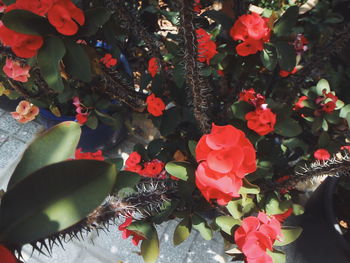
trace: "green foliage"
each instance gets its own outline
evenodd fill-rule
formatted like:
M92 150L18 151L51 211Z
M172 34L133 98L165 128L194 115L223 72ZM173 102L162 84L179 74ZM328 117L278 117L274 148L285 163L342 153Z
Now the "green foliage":
M299 123L295 120L291 118L287 118L281 121L277 121L276 125L275 126L275 133L286 137L293 137L297 136L301 134L303 130Z
M220 229L229 235L232 235L232 230L234 226L239 225L241 224L240 220L232 218L233 217L227 216L220 216L215 219L215 223L220 227Z
M149 239L146 239L142 241L141 246L141 254L145 263L155 263L157 260L159 256L159 241L156 229L154 228L152 228L152 234Z
M14 244L21 245L32 242L39 239L44 238L66 229L79 222L95 209L105 198L110 192L115 182L116 176L115 167L109 163L93 160L72 160L51 164L33 172L9 189L2 199L0 210L0 242L6 244Z
M111 12L106 8L102 7L99 7L85 11L85 23L80 29L78 33L81 36L91 36L95 34L98 30L100 28L108 21L111 15Z
M165 167L166 171L173 176L180 179L184 181L187 181L188 179L193 177L194 173L194 168L192 164L185 162L168 162Z
M180 244L186 240L189 236L191 232L191 223L189 217L186 217L176 226L173 237L173 242L175 246L179 245Z
M205 219L200 216L195 214L195 215L192 216L192 227L198 231L205 240L211 240L213 236L213 232L212 230L207 223Z
M286 227L286 226L281 229L282 236L281 241L277 240L275 241L274 245L279 246L283 246L289 244L293 242L300 236L302 232L302 228L300 227Z
M75 122L63 122L49 130L34 140L25 151L12 176L11 177L8 185L8 189L12 188L16 184L34 172L43 167L51 164L66 160L67 159L73 157L76 148L80 138L81 130L79 124Z
M299 8L298 6L290 6L285 12L277 21L274 26L274 27L273 31L275 35L279 37L288 35L290 34L292 29L295 25L297 21L298 16Z
M277 54L276 49L273 45L269 44L265 44L264 46L264 50L260 53L260 57L264 67L271 71L273 71L275 68L277 64Z
M289 72L293 70L296 65L296 56L295 52L294 47L287 42L281 41L275 42L275 46L277 51L277 57L278 63L282 70L288 71Z

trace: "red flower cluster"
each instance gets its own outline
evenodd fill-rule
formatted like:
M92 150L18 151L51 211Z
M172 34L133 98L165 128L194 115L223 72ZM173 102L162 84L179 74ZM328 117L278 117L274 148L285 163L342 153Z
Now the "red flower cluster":
M95 152L87 152L83 153L81 148L78 148L75 152L75 159L86 159L99 160L103 161L104 159L103 155L101 150L99 150Z
M77 111L76 118L77 122L82 125L86 123L88 119L89 114L88 109L88 108L82 105L80 101L79 96L78 98L77 96L73 98L73 104L76 108L76 113Z
M158 117L162 115L164 110L165 110L165 105L162 99L157 97L156 97L154 93L152 93L152 94L148 96L146 100L147 106L147 111L151 114L156 117Z
M297 34L296 37L295 41L293 42L294 48L297 54L299 55L308 50L307 44L309 43L307 39L301 34Z
M16 32L5 27L1 21L0 22L0 40L3 45L11 47L12 51L19 57L26 58L30 58L34 56L41 47L43 44L43 38L40 36L36 36L19 33Z
M296 67L294 67L294 68L291 72L283 70L280 70L279 75L282 77L289 77L287 76L292 75L294 74L298 71Z
M152 58L148 61L148 70L150 74L152 77L153 79L155 76L159 71L159 64L157 58L154 57Z
M323 149L319 149L314 152L314 158L321 161L325 161L329 159L330 159L331 156L329 152L327 151L329 150Z
M268 217L265 213L259 212L258 217L251 216L246 218L242 221L242 225L236 230L234 235L235 241L239 249L243 252L246 257L246 263L273 263L272 258L265 252L268 250L272 251L275 240L281 236L281 226L280 222L273 217Z
M252 88L251 88L247 90L243 90L239 95L239 100L247 102L251 104L257 108L260 108L266 101L265 97L259 93L256 93L254 89Z
M108 53L106 53L104 57L99 60L105 65L105 67L109 68L116 65L117 63L117 59L112 57L112 55Z
M215 42L211 40L211 35L206 32L203 28L200 28L196 30L196 31L198 46L198 56L197 60L200 62L204 63L205 61L208 65L210 64L210 60L218 53L216 49L217 47Z
M126 239L130 236L132 236L132 241L133 245L137 246L138 245L140 240L144 240L145 239L143 236L139 235L135 232L131 230L127 229L127 228L132 222L132 217L128 217L124 220L126 221L117 228L124 233L122 233L122 238L125 239Z
M30 66L28 65L22 66L20 62L7 58L6 59L6 63L3 68L3 70L8 77L20 82L26 82L28 81L28 77L30 77L29 70L30 70Z
M3 263L16 263L18 262L16 258L7 248L2 245L0 245L0 262Z
M237 52L240 56L247 56L251 54L255 54L259 51L263 50L263 44L269 41L271 31L267 23L267 19L262 18L259 14L253 12L253 13L240 16L231 29L230 32L231 37L235 40L239 40L244 41L235 47Z
M147 177L153 178L164 179L166 178L166 173L164 169L164 163L161 161L157 159L153 159L152 161L141 163L142 159L140 154L136 152L132 152L126 161L125 166L125 170L137 173L142 176Z
M201 12L201 10L203 7L201 4L200 0L194 0L193 7L194 12L199 13Z
M26 123L35 119L35 118L39 113L39 108L36 106L27 101L23 100L18 105L15 112L11 112L12 117L21 123Z
M240 189L242 185L242 180L246 174L256 171L256 156L254 147L242 131L230 125L222 126L217 126L213 124L211 133L203 136L199 141L196 147L196 158L199 163L196 173L196 185L203 195L207 200L214 199L221 205L225 205L234 197L238 197Z
M273 131L274 131L274 127L276 123L276 114L275 114L268 108L258 108L254 111L250 112L245 115L245 119L247 120L247 124L248 128L254 131L258 134L263 136Z
M318 97L315 101L316 103L317 104L321 106L321 108L316 110L315 109L314 115L316 116L320 116L322 112L324 112L328 114L333 112L335 110L336 106L336 102L338 101L338 97L333 94L332 92L327 92L324 88L323 92L323 96Z

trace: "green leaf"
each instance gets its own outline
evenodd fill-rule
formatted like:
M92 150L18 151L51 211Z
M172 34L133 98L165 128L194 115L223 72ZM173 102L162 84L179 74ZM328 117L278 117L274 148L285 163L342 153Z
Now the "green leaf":
M330 137L327 132L323 131L319 137L318 140L318 147L321 148L326 148L330 141Z
M67 73L79 80L87 82L90 82L92 78L91 73L91 69L90 62L89 58L84 49L82 46L69 39L65 39L64 42L66 49L66 53L64 57L63 56L63 60Z
M7 6L16 2L16 0L2 0L3 3Z
M266 251L268 255L270 255L273 261L273 263L285 263L286 261L286 255L281 251L279 251L275 249L272 251L268 250Z
M199 142L197 142L193 140L189 140L188 143L188 147L192 156L194 157L192 158L196 158L196 154L195 150L198 143Z
M274 34L278 37L283 36L290 34L292 29L295 25L297 21L298 16L299 8L298 6L290 6L285 12L277 21L274 26L273 30Z
M86 11L85 14L85 23L80 29L78 33L78 35L83 36L91 36L97 33L98 29L104 25L109 19L111 15L111 12L106 8L102 7L98 7L98 8L91 9Z
M79 222L94 210L109 194L115 182L116 174L115 167L107 162L92 160L71 160L52 164L36 171L25 178L12 187L3 197L0 208L0 242L3 243L21 245L32 242L64 230Z
M63 92L64 88L63 82L60 73L60 67L59 63L65 54L66 50L63 41L58 37L54 36L50 36L45 40L44 44L38 53L37 58L40 70L42 75L44 79L47 83L49 87L53 89L57 92Z
M94 130L97 128L99 123L96 114L92 113L88 116L87 122L83 125L85 125L91 129Z
M229 235L232 235L232 228L237 225L240 225L241 221L233 218L229 216L220 216L215 219L215 223L220 227L220 229Z
M121 126L121 120L113 117L107 114L102 112L95 109L95 111L94 111L97 115L100 121L105 124L117 128L115 129L119 129Z
M283 228L282 226L281 232L282 234L281 241L277 240L275 241L274 245L279 246L283 246L293 242L300 236L302 232L302 228L300 227L292 227L284 226Z
M242 203L241 199L237 200L234 200L229 202L226 206L226 207L231 215L232 215L234 219L239 219L243 216L242 207Z
M127 229L131 230L145 238L148 239L152 238L153 230L154 230L152 225L148 222L143 221L139 220L141 221L136 221L131 224L128 227L127 225Z
M239 191L239 194L257 194L261 191L260 190L259 186L252 184L246 179L244 177L243 182L243 184Z
M194 176L194 170L195 170L191 163L184 162L168 162L165 167L166 171L173 176L180 179L184 181L186 181L190 178Z
M162 150L164 146L164 142L163 139L155 139L148 144L147 149L147 153L151 159L155 158Z
M339 117L344 118L346 118L347 114L350 113L350 104L348 104L345 106L340 110Z
M329 93L330 91L330 87L329 83L326 79L322 79L320 80L319 80L316 86L316 91L318 96L322 96L323 95L323 91L324 89L326 93Z
M213 234L212 230L208 225L205 219L195 214L192 218L192 224L193 228L197 230L205 240L211 240L213 236Z
M281 214L287 211L290 206L288 201L283 202L279 200L275 194L271 194L273 195L268 196L265 206L266 214L271 215Z
M165 111L164 112L161 119L161 124L159 129L161 133L162 136L167 136L174 132L178 125L182 120L182 114L181 109L177 107L173 107Z
M350 129L350 111L348 114L347 112L346 119L349 127Z
M145 263L155 263L157 260L159 256L159 241L157 233L155 229L153 227L153 231L152 236L148 239L142 241L141 246L141 254Z
M116 194L117 193L124 188L133 188L141 180L141 176L136 173L135 173L128 171L120 171L118 174L118 176L113 190Z
M277 57L278 63L282 70L284 70L290 72L293 70L296 64L296 54L293 46L288 43L289 42L280 41L274 44L277 50Z
M297 136L302 133L302 129L299 123L295 120L291 118L287 118L281 121L277 121L276 125L275 126L275 133L286 137L293 137Z
M249 112L253 111L254 110L254 106L244 101L236 101L238 102L233 103L231 107L231 109L233 113L234 117L235 117L238 119L245 121L245 115Z
M187 217L185 217L177 226L175 229L173 238L173 242L175 246L179 245L180 244L188 238L191 232L191 228L190 219Z
M277 54L276 49L273 45L269 44L270 45L265 44L263 51L264 52L260 52L260 56L262 63L264 67L271 71L273 71L277 64Z
M80 125L75 122L64 122L55 126L41 135L32 142L25 151L12 176L10 179L7 190L11 188L17 183L35 171L45 166L65 160L69 158L73 157L74 153L79 141L81 133Z
M41 16L35 14L29 11L17 9L18 10L13 10L5 14L4 15L1 20L7 28L20 33L32 35L38 35L36 36L51 34L56 32L53 26L51 26L47 19Z
M317 117L313 122L311 128L311 132L315 134L316 133L322 128L323 120L323 118L319 117Z

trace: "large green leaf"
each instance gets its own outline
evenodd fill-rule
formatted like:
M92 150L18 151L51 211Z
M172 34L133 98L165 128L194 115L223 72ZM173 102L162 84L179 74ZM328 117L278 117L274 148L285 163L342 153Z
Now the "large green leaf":
M188 238L191 232L191 228L190 219L187 217L185 217L177 226L175 229L173 238L173 242L175 246L179 245L180 244Z
M154 229L152 225L150 223L140 220L141 221L136 221L131 224L128 227L127 225L127 229L131 230L141 236L147 239L151 239L153 234Z
M250 104L244 101L238 101L234 103L233 103L231 107L232 112L234 116L235 117L241 120L244 120L245 122L245 115L250 112L254 110L254 107Z
M62 78L60 74L60 64L59 66L61 60L64 56L66 51L63 41L59 37L53 36L49 36L51 37L46 38L43 47L39 51L37 57L38 63L43 77L49 86L51 88L58 92L62 92L64 89Z
M188 179L193 177L194 173L194 168L192 165L192 164L185 162L168 162L165 167L166 171L173 176L182 180L187 181Z
M290 34L292 29L295 25L297 21L298 16L299 8L298 6L290 6L285 12L277 21L274 26L273 32L278 37Z
M108 21L111 15L111 12L106 8L102 7L98 7L98 8L91 9L86 11L85 14L85 23L81 28L78 33L78 35L83 36L90 36L95 34L98 30L100 28Z
M271 71L273 71L277 64L277 54L276 49L273 45L269 44L265 44L264 48L262 52L260 52L260 57L264 67Z
M141 176L136 173L128 171L120 171L118 174L118 178L117 178L115 186L113 191L116 193L125 188L134 188L136 185L141 180Z
M275 241L274 245L279 246L283 246L293 242L300 236L302 232L302 228L300 227L288 227L286 226L281 229L282 236L280 241L278 240Z
M59 162L67 159L73 156L81 135L81 129L79 124L75 122L64 122L57 125L35 139L28 147L24 153L11 178L8 185L8 190L24 178L41 168L47 165Z
M279 251L275 249L272 251L268 250L266 251L268 255L270 255L273 261L273 263L285 263L286 261L286 255L281 251Z
M56 31L44 17L37 15L29 11L25 10L21 10L17 9L18 10L13 10L7 13L3 16L1 20L6 27L17 32L25 34L34 35L45 35L51 33L55 33Z
M114 165L106 162L93 160L70 160L63 162L52 164L36 171L22 180L9 190L3 197L0 208L0 243L5 244L13 244L22 245L51 235L66 229L82 220L98 206L100 205L110 192L115 182L116 176L116 171Z
M244 177L243 182L243 184L239 191L240 194L257 194L261 191L260 190L259 186L252 184L246 179Z
M299 123L295 120L291 118L287 118L281 121L277 121L276 125L275 126L275 133L286 137L293 137L297 136L302 133L302 129Z
M91 73L91 67L89 58L87 54L82 46L69 39L65 39L64 42L66 49L66 53L64 57L63 58L64 65L66 70L72 77L82 81L89 82L90 82L92 78Z
M156 229L152 228L153 230L151 237L148 239L143 240L141 244L141 254L145 263L154 263L157 261L159 254L159 241Z
M220 216L215 219L215 223L220 227L220 229L229 235L232 235L232 228L237 225L240 225L241 221L232 217L228 216Z
M211 240L213 236L213 232L212 230L207 223L205 219L200 216L195 214L192 218L192 224L193 228L197 230L205 240Z
M277 57L278 63L282 70L284 70L290 72L293 70L296 64L296 54L293 46L291 45L287 42L283 41L278 41L280 42L275 43L275 45L277 52Z

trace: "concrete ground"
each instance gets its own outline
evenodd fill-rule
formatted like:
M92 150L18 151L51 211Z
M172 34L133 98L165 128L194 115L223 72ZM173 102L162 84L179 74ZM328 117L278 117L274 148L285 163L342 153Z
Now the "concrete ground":
M111 226L110 232L91 233L85 237L84 241L73 240L64 245L64 250L60 247L55 247L51 257L39 255L35 252L31 255L31 248L27 246L24 250L24 254L25 262L30 263L115 263L143 263L142 259L138 254L139 248L132 245L131 240L123 240L117 226ZM224 250L223 241L220 235L215 235L213 241L206 241L200 237L198 232L194 230L188 239L180 245L175 248L172 243L173 233L177 222L170 223L164 223L157 228L161 246L160 249L160 256L157 262L162 263L224 263L229 261L223 255ZM0 106L0 189L5 189L8 179L26 146L35 136L38 133L43 130L42 126L36 122L32 122L25 124L21 124L14 120L8 111L2 110ZM119 146L108 154L111 157L126 157L131 150L134 144L149 139L140 137L129 137Z

